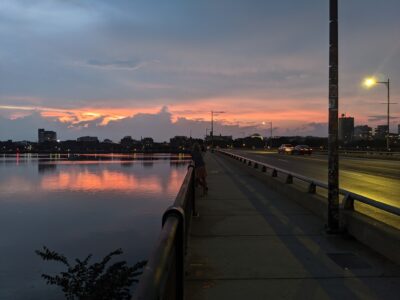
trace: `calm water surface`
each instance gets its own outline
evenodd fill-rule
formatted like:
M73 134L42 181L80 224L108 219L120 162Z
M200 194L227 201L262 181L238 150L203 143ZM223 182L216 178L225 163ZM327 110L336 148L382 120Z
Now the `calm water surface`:
M125 155L117 155L91 156L68 159L64 156L40 157L36 155L26 156L0 157L0 299L64 299L58 289L47 286L40 276L43 273L53 274L60 270L59 265L41 260L33 251L45 245L64 254L71 259L78 257L83 258L90 253L94 254L93 261L118 248L122 248L124 252L123 259L132 264L141 259L146 259L154 244L159 233L162 213L173 201L180 187L187 170L188 157L157 154L129 156Z

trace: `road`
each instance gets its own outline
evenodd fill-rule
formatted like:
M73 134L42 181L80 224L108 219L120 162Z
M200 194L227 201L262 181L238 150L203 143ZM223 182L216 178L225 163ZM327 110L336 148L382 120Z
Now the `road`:
M340 187L367 197L395 206L400 207L400 161L341 157L340 160ZM263 151L252 151L234 150L235 153L287 170L321 181L327 182L327 174L328 164L327 155L287 155Z

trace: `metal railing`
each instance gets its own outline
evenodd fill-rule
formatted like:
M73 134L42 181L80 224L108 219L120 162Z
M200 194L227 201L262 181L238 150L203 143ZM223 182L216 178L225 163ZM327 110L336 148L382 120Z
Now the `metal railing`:
M266 172L270 168L272 177L277 177L278 173L286 175L286 184L292 184L294 179L296 179L306 183L308 183L308 192L313 194L316 193L317 186L319 188L328 189L328 184L293 172L286 170L261 162L239 155L227 151L219 150L217 151L221 153L239 161L247 165L256 169L260 168L262 172ZM339 193L344 196L343 206L342 208L346 210L354 210L354 200L370 206L380 209L384 211L395 215L400 216L400 208L398 207L392 206L349 191L344 189L339 189Z
M184 300L184 261L186 250L189 231L192 216L196 215L195 202L195 173L194 166L190 165L187 173L173 205L166 210L162 217L162 229L157 242L140 278L132 299L139 300L173 299Z
M343 149L339 150L339 155L358 156L373 158L383 158L387 157L394 158L400 157L400 152L396 151L382 151L362 150L350 150ZM316 148L312 151L319 154L323 154L327 155L328 154L328 150L321 150L317 148Z

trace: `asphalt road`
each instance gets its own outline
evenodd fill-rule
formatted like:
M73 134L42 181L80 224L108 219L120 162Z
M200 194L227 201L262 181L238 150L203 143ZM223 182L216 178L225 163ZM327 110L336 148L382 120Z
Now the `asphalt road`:
M400 207L400 161L341 157L339 165L340 171L340 187L359 194L391 205ZM290 155L280 154L263 151L251 151L233 150L239 154L287 170L313 178L327 183L327 174L328 164L327 155Z

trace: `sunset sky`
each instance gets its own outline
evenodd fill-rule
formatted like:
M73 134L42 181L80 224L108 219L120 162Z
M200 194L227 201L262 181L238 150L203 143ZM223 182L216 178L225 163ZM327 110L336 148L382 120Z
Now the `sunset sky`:
M38 127L57 131L60 140L86 135L93 135L117 141L127 134L135 138L152 135L157 141L164 141L175 135L190 135L201 138L210 126L210 110L226 112L217 116L215 134L233 135L239 137L257 132L269 137L269 121L273 123L274 135L327 135L328 51L328 0L192 0L153 1L149 0L0 0L0 140L36 140ZM392 101L400 103L400 0L343 0L339 2L340 50L340 112L355 117L355 125L368 124L373 127L386 122L386 106L380 103L386 101L386 89L382 84L368 90L360 86L364 76L373 75L382 80L390 76ZM397 126L400 122L400 104L392 106L392 131L397 133Z

